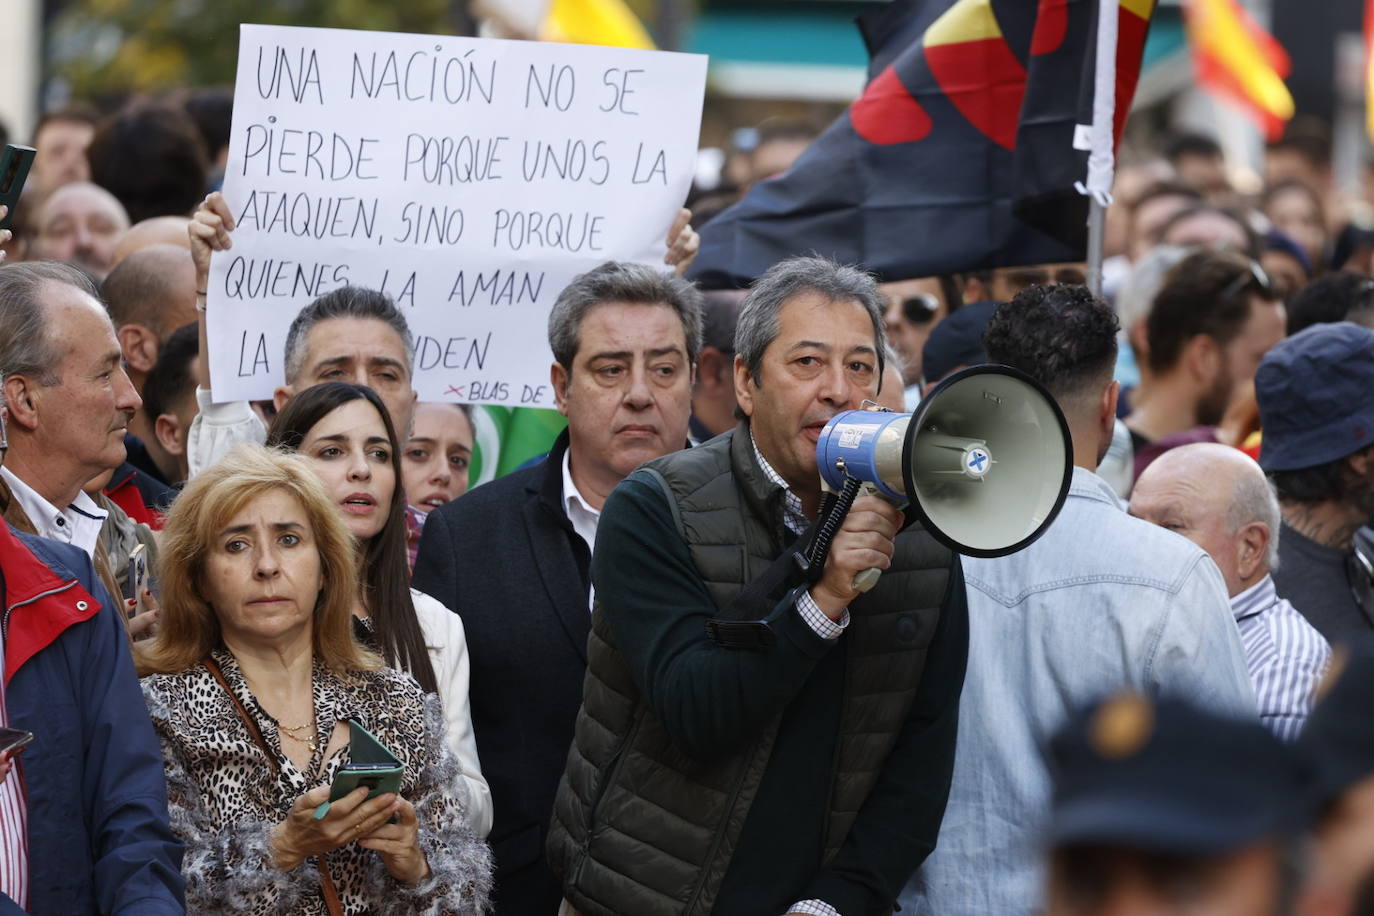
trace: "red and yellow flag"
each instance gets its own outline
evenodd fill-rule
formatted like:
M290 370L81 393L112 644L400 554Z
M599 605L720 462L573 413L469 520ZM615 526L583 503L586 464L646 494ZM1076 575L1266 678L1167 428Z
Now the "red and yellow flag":
M1268 140L1278 139L1294 113L1294 102L1284 82L1291 68L1289 57L1279 42L1256 22L1236 0L1187 0L1185 11L1189 39L1200 84L1241 107L1264 131Z
M1374 141L1374 0L1366 0L1363 29L1365 58L1364 82L1366 95L1366 125L1367 135Z

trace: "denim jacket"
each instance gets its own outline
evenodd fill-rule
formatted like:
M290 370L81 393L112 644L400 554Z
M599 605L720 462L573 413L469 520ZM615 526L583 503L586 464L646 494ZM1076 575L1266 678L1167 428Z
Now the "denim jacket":
M1179 694L1219 712L1254 717L1257 711L1242 644L1219 571L1203 551L1185 538L1127 515L1108 483L1088 470L1077 468L1062 512L1042 538L1018 554L996 559L964 559L970 629L968 667L961 701L953 783L936 850L912 878L900 899L904 911L942 916L1030 914L1043 911L1042 830L1050 799L1050 783L1040 752L1070 711L1126 685L1151 695Z

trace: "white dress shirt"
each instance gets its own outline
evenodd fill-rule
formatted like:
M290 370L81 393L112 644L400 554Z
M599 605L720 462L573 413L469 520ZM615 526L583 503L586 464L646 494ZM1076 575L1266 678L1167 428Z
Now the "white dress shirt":
M594 549L597 527L599 522L600 510L593 508L582 495L575 484L570 471L570 448L564 452L562 463L562 488L564 509L575 532L585 541L590 554ZM595 586L589 583L588 606L590 611L594 604Z
M79 492L75 500L63 510L54 506L5 467L0 467L0 475L8 485L13 496L40 536L78 547L84 551L94 560L97 543L101 528L108 514L85 492Z

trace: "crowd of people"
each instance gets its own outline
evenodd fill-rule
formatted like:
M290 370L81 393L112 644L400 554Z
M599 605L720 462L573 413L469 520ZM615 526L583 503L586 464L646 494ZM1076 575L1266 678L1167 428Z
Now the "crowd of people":
M766 124L726 159L717 185L697 189L669 233L664 266L610 261L571 280L547 316L551 387L566 425L539 460L467 492L475 445L473 407L417 401L410 326L384 292L343 285L304 305L284 341L284 378L269 402L214 402L206 356L210 256L234 246L235 216L219 190L233 99L219 91L135 103L102 117L76 107L43 118L30 183L0 241L0 726L33 732L26 750L0 754L0 913L425 913L595 916L921 914L1374 914L1374 605L1374 231L1361 228L1368 204L1337 193L1323 137L1306 127L1269 146L1260 190L1238 192L1219 145L1197 134L1124 158L1110 215L1104 293L1088 290L1084 264L1025 265L923 278L882 278L799 250L741 290L704 290L685 279L702 221L796 158L811 135L805 124ZM1038 381L1066 419L1073 469L1063 505L1040 539L1006 557L958 556L907 508L868 494L834 519L817 471L816 442L834 414L867 403L910 411L955 371L991 362Z

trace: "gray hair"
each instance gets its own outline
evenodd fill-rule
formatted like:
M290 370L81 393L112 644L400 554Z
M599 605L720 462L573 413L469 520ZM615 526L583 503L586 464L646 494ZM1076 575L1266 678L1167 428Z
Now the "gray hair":
M1228 532L1233 534L1246 525L1257 522L1265 524L1269 530L1266 560L1270 572L1279 566L1280 507L1274 483L1260 473L1239 475L1235 483L1225 521Z
M815 292L832 303L856 301L865 308L873 325L876 355L879 359L879 379L885 367L886 336L882 317L885 303L873 277L860 269L817 256L790 258L777 263L756 280L741 305L735 336L735 354L743 360L755 384L759 384L763 353L779 335L779 315L782 308L794 296Z
M360 286L345 285L315 299L298 314L290 325L285 342L285 380L292 384L303 367L308 335L315 326L325 321L346 318L374 320L384 323L400 337L404 346L407 375L413 373L413 339L405 317L384 292Z
M59 366L62 356L53 337L48 314L40 295L42 288L49 283L67 284L99 301L100 297L95 283L86 273L71 265L53 261L35 261L0 266L0 365L5 366L7 375L19 375L30 378L45 386L60 384Z
M580 342L580 326L589 311L599 305L612 302L669 306L676 312L683 326L689 364L695 365L702 345L703 331L703 314L702 297L693 284L675 275L638 263L610 261L575 277L559 294L550 312L548 322L548 341L555 360L571 373Z
M1129 335L1133 326L1148 319L1155 298L1163 285L1165 276L1189 255L1198 249L1194 247L1159 245L1152 249L1133 267L1116 299L1116 309L1123 332Z

